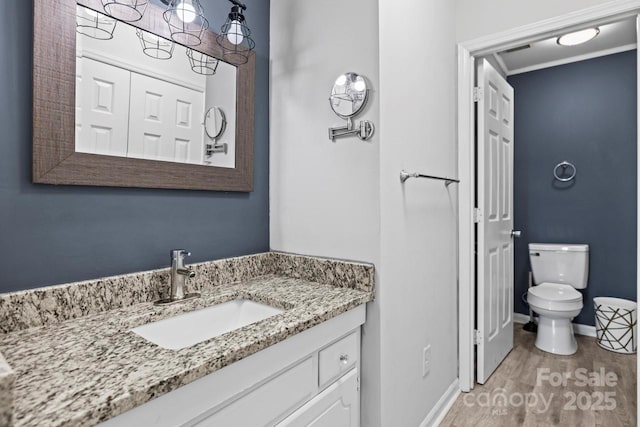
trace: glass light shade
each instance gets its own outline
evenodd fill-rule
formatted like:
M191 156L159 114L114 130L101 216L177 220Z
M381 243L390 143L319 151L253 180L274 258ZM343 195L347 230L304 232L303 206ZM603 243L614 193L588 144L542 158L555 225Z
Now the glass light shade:
M209 27L209 23L204 14L204 10L199 0L170 0L168 6L163 15L164 20L168 24L172 40L186 46L196 46L201 44L204 33Z
M557 38L557 42L559 45L568 46L573 46L585 43L597 37L600 32L599 28L591 28L579 31L578 31L563 35Z
M81 6L77 6L76 11L76 28L77 32L89 37L100 40L108 40L112 39L117 23L115 19L92 10Z
M187 49L186 52L192 70L198 74L207 75L214 75L216 72L219 64L219 60L197 51L191 49Z
M147 31L136 29L136 33L141 43L143 51L146 55L155 59L166 60L170 59L172 57L175 46L174 42L167 40Z
M103 7L106 13L116 19L126 22L134 22L139 20L143 17L150 0L102 0Z

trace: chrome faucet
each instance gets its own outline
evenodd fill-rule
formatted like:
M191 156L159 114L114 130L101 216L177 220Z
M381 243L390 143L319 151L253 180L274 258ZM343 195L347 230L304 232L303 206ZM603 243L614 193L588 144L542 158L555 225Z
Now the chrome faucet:
M163 305L170 304L194 298L199 297L199 293L184 294L184 291L187 278L193 278L196 274L192 269L184 265L185 257L191 256L191 252L181 249L171 251L171 262L170 285L170 293L169 298L160 300L155 302L156 305Z
M185 257L191 256L191 253L185 250L171 250L171 287L170 300L183 300L185 297L184 290L184 286L187 278L191 278L195 277L195 273L190 269L185 267L184 263Z

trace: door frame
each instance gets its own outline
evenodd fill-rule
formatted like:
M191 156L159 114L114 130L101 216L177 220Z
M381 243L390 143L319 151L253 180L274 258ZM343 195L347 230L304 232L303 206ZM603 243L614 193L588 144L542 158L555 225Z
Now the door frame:
M458 226L458 309L459 384L462 392L472 391L475 384L474 366L475 362L474 352L475 306L475 281L476 265L474 252L475 240L475 231L474 215L476 179L475 156L475 104L473 100L473 91L475 84L475 74L474 70L476 58L554 36L560 31L567 32L587 24L600 25L638 15L640 11L640 0L619 0L559 16L532 24L478 38L458 44L457 51L458 60L457 111L459 193ZM640 215L638 221L638 261L640 261ZM640 214L640 172L638 178L638 206ZM638 103L640 107L640 84L638 84ZM640 269L638 270L637 286L640 282ZM640 150L638 150L638 164L640 164ZM638 72L640 78L640 58ZM640 148L640 135L637 144Z

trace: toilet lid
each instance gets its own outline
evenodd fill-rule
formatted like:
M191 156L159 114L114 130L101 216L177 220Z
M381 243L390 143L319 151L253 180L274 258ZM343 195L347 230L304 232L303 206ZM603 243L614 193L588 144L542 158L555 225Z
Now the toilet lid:
M582 294L571 286L566 284L546 283L540 283L542 284L530 288L528 292L533 295L544 300L572 302L582 300Z

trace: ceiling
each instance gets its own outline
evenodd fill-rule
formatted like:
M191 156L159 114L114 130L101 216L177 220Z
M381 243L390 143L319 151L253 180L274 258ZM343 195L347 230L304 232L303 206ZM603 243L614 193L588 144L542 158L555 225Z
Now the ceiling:
M595 39L580 45L570 47L558 45L555 37L530 44L528 48L514 49L496 54L495 58L507 75L512 75L535 70L619 52L636 48L636 19L634 17L625 20L600 26L600 33Z

